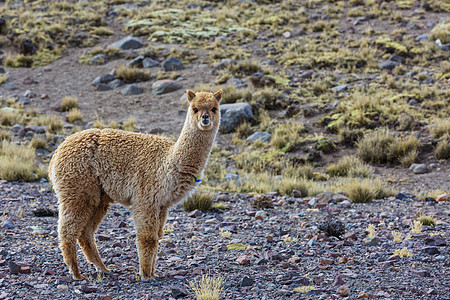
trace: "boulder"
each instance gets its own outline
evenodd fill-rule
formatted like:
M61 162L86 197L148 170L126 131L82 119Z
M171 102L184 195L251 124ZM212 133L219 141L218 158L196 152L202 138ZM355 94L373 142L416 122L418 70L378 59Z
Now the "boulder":
M137 95L143 93L143 88L140 87L136 84L130 84L121 90L121 93L124 95Z
M162 66L165 71L172 71L185 69L184 68L183 62L180 59L172 57L170 57L168 58L162 62Z
M260 141L265 142L269 142L271 138L271 134L266 132L258 131L260 132L256 132L249 136L246 140L250 142Z
M110 45L110 47L121 49L123 50L138 49L142 47L143 47L143 42L138 38L132 36L128 36Z
M167 79L165 80L159 80L153 83L152 88L152 93L154 96L171 92L182 88L182 86L179 82L172 80Z
M244 122L253 120L254 118L251 105L247 103L235 103L231 104L224 104L220 106L221 116L220 132L224 133L228 133L232 132L235 128Z

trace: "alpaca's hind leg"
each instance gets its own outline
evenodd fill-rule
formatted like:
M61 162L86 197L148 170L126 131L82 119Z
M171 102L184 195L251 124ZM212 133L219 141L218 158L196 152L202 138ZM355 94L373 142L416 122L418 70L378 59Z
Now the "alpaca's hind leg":
M95 242L94 235L101 221L107 212L110 205L113 202L110 197L102 193L100 205L94 210L93 214L87 223L81 235L78 239L78 241L86 257L89 262L93 263L97 270L107 273L110 273L110 271L104 264L100 256Z
M76 242L86 224L89 217L92 212L92 208L88 206L75 206L70 204L76 203L74 198L70 200L63 198L64 200L59 207L59 214L58 231L60 242L60 247L65 263L68 265L70 272L75 280L79 280L82 279L77 263L76 250Z
M144 280L150 279L155 276L155 268L158 246L160 226L159 212L143 212L135 209L134 214L134 220L137 233L136 238L136 242L138 251L141 277Z
M164 234L164 227L167 216L168 209L166 207L162 207L160 213L159 217L160 219L159 233L158 233L160 240L163 236Z

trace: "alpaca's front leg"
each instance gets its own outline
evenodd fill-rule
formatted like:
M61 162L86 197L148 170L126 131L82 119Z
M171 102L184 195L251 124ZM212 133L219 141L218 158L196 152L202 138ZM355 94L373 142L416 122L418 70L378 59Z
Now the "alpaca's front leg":
M162 207L160 211L160 216L159 214L160 221L159 236L160 240L163 236L164 234L164 227L167 216L168 208L166 207Z
M136 231L136 241L139 259L141 279L146 280L150 279L155 276L155 268L158 246L160 224L159 213L158 211L141 210L137 206L134 212L134 219Z
M150 279L155 276L155 267L158 248L158 238L154 235L157 235L157 228L155 228L154 233L150 235L144 235L138 232L137 237L137 246L139 259L140 269L140 275L142 280L146 280Z

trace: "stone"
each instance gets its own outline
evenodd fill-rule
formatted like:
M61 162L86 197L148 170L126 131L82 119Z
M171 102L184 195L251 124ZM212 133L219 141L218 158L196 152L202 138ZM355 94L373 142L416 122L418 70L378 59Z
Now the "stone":
M266 143L270 141L271 137L271 135L270 133L258 131L249 136L246 140L250 142L252 142L261 141Z
M224 178L225 181L230 180L237 180L239 179L239 175L231 173L227 173Z
M143 88L139 86L138 85L133 83L134 84L131 84L122 89L121 92L124 95L135 95L142 94L143 92Z
M437 202L450 201L450 195L446 194L440 194L442 195L438 195L436 198L436 200Z
M263 220L266 216L266 215L265 211L261 210L255 213L255 219L258 220Z
M226 87L230 86L234 86L238 89L240 89L248 87L248 83L246 78L242 79L236 78L237 77L233 77L229 79L228 79L225 85Z
M178 298L184 297L188 295L188 294L185 288L183 287L172 287L171 292L173 297Z
M25 129L25 127L24 126L19 124L14 124L16 125L13 125L11 129L13 133L16 133L20 131Z
M58 284L56 288L58 289L56 290L65 291L69 289L68 285L64 284Z
M252 277L248 276L244 276L241 282L241 287L253 286L254 282L254 279Z
M10 220L9 219L5 220L2 224L2 226L3 228L12 229L16 227L14 223Z
M28 90L26 92L25 90L24 97L29 98L33 98L37 97L36 93L32 92L34 91Z
M203 213L197 209L195 209L195 210L188 213L188 217L193 218L198 218L203 216Z
M440 252L437 247L433 246L429 246L431 247L425 247L423 248L423 252L427 253L425 254L434 255L439 255L440 253Z
M302 196L302 195L301 191L297 190L292 190L291 195L291 197L296 198L301 198Z
M135 58L129 62L128 61L127 66L132 67L142 68L143 66L143 61L145 58L146 57L142 55Z
M144 68L150 68L155 67L160 65L161 64L157 61L151 58L145 58L142 62Z
M382 69L389 70L391 71L400 64L397 62L389 60L384 61L379 63L379 67Z
M178 82L173 80L167 79L163 80L159 80L153 83L152 86L152 95L154 95L154 96L163 94L175 91L182 88L182 85Z
M339 287L336 292L339 296L344 297L348 297L350 294L350 288L348 286L344 285L343 285Z
M428 169L426 164L416 164L414 163L408 168L414 172L414 174L423 174L428 172Z
M418 35L416 38L417 41L421 42L425 42L429 40L429 34L423 33L425 34Z
M226 69L229 65L236 64L236 60L229 58L225 59L223 59L219 62L214 64L213 67L216 70L221 70Z
M284 36L282 37L289 38L291 37L291 32L287 31L282 34Z
M388 60L393 61L400 63L403 63L405 60L406 59L402 57L397 55L391 55Z
M81 286L80 290L84 293L92 293L97 291L97 287L93 286L85 285L81 285Z
M348 85L340 85L336 86L330 89L336 92L340 92L345 91L348 87Z
M418 269L420 270L411 270L411 273L417 276L422 277L431 277L431 276L430 272L422 269Z
M102 65L108 62L108 57L104 54L97 54L90 60L90 64L95 65Z
M2 74L6 73L4 67L0 66L0 73Z
M380 242L379 238L375 236L373 237L367 238L363 240L363 243L367 246L374 246L379 244Z
M445 240L442 236L438 235L433 235L435 236L430 236L425 239L425 244L429 246L445 246L447 245Z
M306 79L311 78L313 77L314 73L314 71L310 70L306 71L305 71L300 74L300 78Z
M272 78L264 75L264 73L260 72L262 73L256 73L249 76L249 79L252 84L255 88L263 88L267 86L274 86L276 82L275 83L275 79Z
M15 275L19 274L20 266L16 263L12 261L9 261L8 264L9 270L11 274Z
M128 36L110 45L110 47L115 48L121 49L123 50L138 49L142 47L143 47L143 42L138 38L132 36Z
M107 84L111 89L114 89L124 85L124 82L122 80L118 79L115 79L113 80Z
M1 86L6 90L14 90L18 89L17 85L14 83L5 83Z
M112 86L111 88L108 84L103 83L99 83L95 86L96 90L101 91L105 91L112 90Z
M180 70L184 69L184 66L182 60L178 58L170 57L163 61L161 65L165 72L166 71L173 71Z
M251 105L247 103L235 103L231 104L224 104L220 106L221 116L220 132L224 133L230 133L241 124L244 122L250 121L254 118Z
M239 256L236 260L236 262L240 265L246 265L250 264L250 260L248 256L246 255L243 255Z
M337 276L334 281L333 284L335 286L341 286L345 284L345 282L342 278L341 276Z

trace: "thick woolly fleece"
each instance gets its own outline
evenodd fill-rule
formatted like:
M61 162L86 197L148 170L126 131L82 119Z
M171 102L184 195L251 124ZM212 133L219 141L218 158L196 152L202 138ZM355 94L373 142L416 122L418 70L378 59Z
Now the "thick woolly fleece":
M112 202L116 201L132 207L140 266L140 276L145 280L154 276L158 242L163 235L163 228L168 208L188 196L197 185L194 178L202 173L208 159L220 122L220 111L218 106L223 92L220 90L214 94L203 92L196 94L188 90L189 108L183 129L176 144L165 137L108 129L90 129L72 135L61 144L55 153L49 165L49 176L59 201L59 212L58 231L62 253L65 261L75 279L82 279L77 263L76 252L76 242L78 241L88 261L94 264L98 271L110 272L100 258L94 238L94 234ZM201 125L202 115L206 113L210 116L211 123L207 128Z

